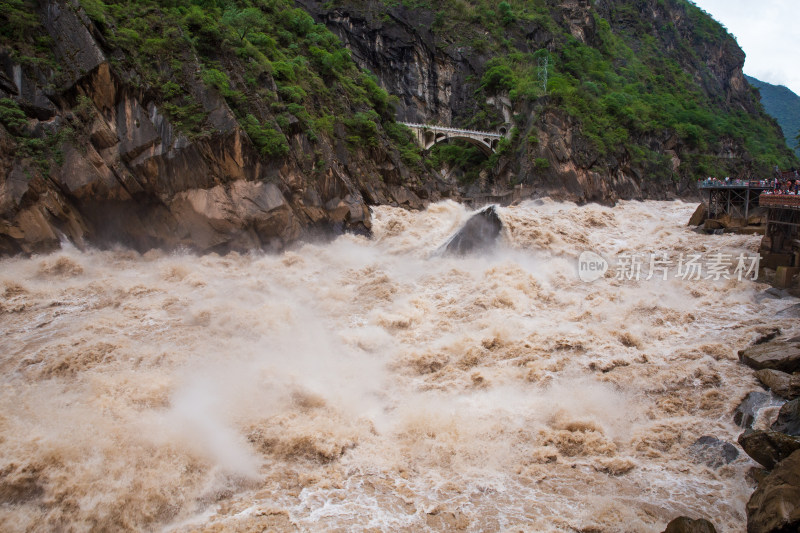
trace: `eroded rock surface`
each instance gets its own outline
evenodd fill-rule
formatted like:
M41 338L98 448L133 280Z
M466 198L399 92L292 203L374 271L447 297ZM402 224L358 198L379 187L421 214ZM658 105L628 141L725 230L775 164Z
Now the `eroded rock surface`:
M762 480L758 487L749 500L746 507L748 521L747 529L748 533L792 533L800 530L800 451L795 451L793 454L775 466L774 470Z

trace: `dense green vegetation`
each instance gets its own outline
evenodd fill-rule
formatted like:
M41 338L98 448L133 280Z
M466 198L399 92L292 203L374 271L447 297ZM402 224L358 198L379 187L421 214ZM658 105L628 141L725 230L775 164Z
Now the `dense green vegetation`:
M775 118L783 130L787 143L795 149L795 153L800 157L800 97L785 86L774 85L746 76L748 83L759 90L762 103L767 113Z
M685 67L687 62L697 66L703 78L712 76L700 57L705 46L736 48L735 41L720 24L687 0L637 0L610 2L601 17L599 8L594 9L596 34L585 42L574 37L564 23L557 24L559 4L542 0L507 0L498 4L487 0L383 0L387 11L401 3L407 8L435 11L434 28L440 46L471 50L489 57L479 82L478 101L497 94L507 94L517 109L527 106L541 112L549 108L563 110L579 122L582 134L590 141L601 166L604 161L626 159L652 176L669 179L672 171L666 156L653 150L648 139L676 137L680 140L682 171L690 176L722 175L729 171L731 162L714 157L729 140L744 146L754 160L753 171L765 171L777 164L785 168L797 163L766 120L725 103L723 94L709 94ZM650 7L682 11L691 25L691 34L680 30L669 19L650 16ZM483 129L497 126L498 117L488 109L475 114L471 126ZM553 37L546 49L537 49L529 37L532 28L540 28ZM540 77L540 65L546 57L549 67L546 88ZM471 157L450 155L445 158L468 161ZM518 127L530 129L530 125L517 121Z
M407 162L418 163L422 161L409 133L394 121L394 99L381 89L373 76L357 68L339 39L289 0L104 0L81 0L81 5L104 36L109 46L123 53L108 54L119 72L135 72L131 82L150 94L179 129L194 139L214 132L199 98L205 88L213 88L224 98L261 154L267 158L283 157L290 151L286 134L304 133L310 142L318 142L321 136L333 137L336 124L345 125L347 142L352 148L376 146L382 139L393 144ZM52 63L49 38L30 39L32 33L44 34L36 16L35 0L14 0L0 4L0 41L24 64Z

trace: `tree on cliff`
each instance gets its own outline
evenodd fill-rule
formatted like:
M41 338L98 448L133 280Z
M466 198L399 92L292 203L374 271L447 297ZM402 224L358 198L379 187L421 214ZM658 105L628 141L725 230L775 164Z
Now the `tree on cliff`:
M239 38L243 41L249 33L265 26L266 22L264 15L260 9L253 7L238 9L234 6L225 11L222 21L226 24L233 28Z

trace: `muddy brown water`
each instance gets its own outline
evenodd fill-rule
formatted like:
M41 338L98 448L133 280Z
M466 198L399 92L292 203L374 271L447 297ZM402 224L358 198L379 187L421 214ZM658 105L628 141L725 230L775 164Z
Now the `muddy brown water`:
M758 388L752 372L738 364L736 352L774 325L799 334L797 320L774 315L797 300L755 299L767 286L748 280L616 280L613 269L596 282L584 283L577 278L577 256L586 249L608 257L628 253L754 253L760 237L697 235L684 226L696 206L679 202L624 202L614 208L561 204L546 200L498 210L505 225L499 246L490 254L448 258L435 253L471 214L456 203L435 204L423 213L376 207L373 239L346 235L329 244L305 244L279 255L195 255L184 253L62 250L51 255L0 260L0 530L311 531L659 531L677 515L709 518L720 531L744 531L744 506L752 490L744 477L752 462L744 455L717 470L696 462L688 447L705 434L735 443L740 430L733 425L731 412L747 392Z

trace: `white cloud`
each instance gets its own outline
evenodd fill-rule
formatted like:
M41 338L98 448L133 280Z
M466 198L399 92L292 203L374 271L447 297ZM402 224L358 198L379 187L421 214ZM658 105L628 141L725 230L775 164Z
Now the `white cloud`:
M703 9L724 25L735 37L747 56L744 68L744 72L765 82L787 86L796 93L800 95L800 62L797 57L800 50L800 3L796 0L761 0L757 2L750 0L694 0L694 3Z

